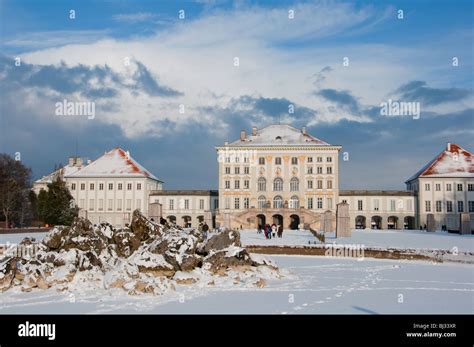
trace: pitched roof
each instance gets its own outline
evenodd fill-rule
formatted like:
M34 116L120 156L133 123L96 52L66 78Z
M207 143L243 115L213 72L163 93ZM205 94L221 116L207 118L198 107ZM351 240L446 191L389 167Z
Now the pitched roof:
M317 146L332 146L329 144L319 139L289 125L284 124L280 125L271 125L257 131L256 135L247 134L243 140L239 139L229 144L231 146L279 146L283 145L288 146L296 145Z
M129 153L118 147L116 147L81 169L68 176L72 178L89 177L145 177L160 181L155 176L132 158Z
M474 177L474 158L473 154L456 144L448 143L445 149L414 175L405 182L411 181L419 177Z
M79 165L81 166L74 165L70 165L68 164L61 168L35 181L35 183L46 183L44 184L52 183L54 179L58 177L58 176L63 178L68 176L85 167L85 165Z

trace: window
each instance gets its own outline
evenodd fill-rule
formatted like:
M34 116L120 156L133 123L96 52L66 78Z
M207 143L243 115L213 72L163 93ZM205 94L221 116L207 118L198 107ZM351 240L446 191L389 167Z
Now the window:
M439 184L435 184L435 190L437 191L441 191L441 184L437 183Z
M395 211L396 209L396 201L394 200L390 200L390 211Z
M225 167L225 174L230 174L230 172L231 168L229 167Z
M142 184L141 183L137 183L137 190L141 190Z
M234 183L234 189L240 189L240 180L235 180Z
M332 162L332 157L327 157L327 161L328 163Z
M226 197L225 200L225 209L230 209L230 197Z
M438 200L435 202L435 206L436 212L442 212L442 201Z
M317 162L322 162L323 160L322 159L324 158L321 157L317 157Z
M283 208L283 198L280 196L275 196L273 200L273 208Z
M79 206L77 207L81 208L84 208L85 206L85 201L84 199L80 199L79 202Z
M408 211L412 211L412 200L407 200L407 209Z
M474 191L474 184L468 184L468 191Z
M323 187L323 181L321 180L317 180L317 189L322 189Z
M327 198L327 207L328 209L332 209L333 207L332 200L333 202L332 198Z
M231 181L227 180L225 182L225 189L230 189L230 182Z
M266 179L262 177L261 176L258 180L258 191L266 191Z
M296 157L292 157L291 160L291 164L293 165L297 165L298 163L298 158Z
M313 189L313 180L308 180L307 183L307 188L309 189Z
M90 190L94 190L94 187L95 189L94 183L90 183Z
M76 190L76 185L77 184L73 183L71 185L71 190Z
M118 190L122 190L123 186L122 183L118 183Z
M85 183L81 183L80 187L81 191L85 190Z
M248 197L245 197L243 200L243 207L246 209L250 208L249 207L249 201L250 201Z
M99 184L99 189L100 191L104 190L104 184L102 183Z
M264 165L265 163L265 158L263 157L259 157L259 165Z
M127 190L132 190L132 185L133 184L129 183L127 185Z
M174 210L174 199L170 199L169 202L169 210Z
M431 201L425 201L425 212L431 212Z
M426 183L428 184L425 184L425 191L430 191L430 184Z
M234 170L235 175L236 174L240 174L240 167L235 167Z
M463 201L458 201L457 205L458 207L458 213L460 213L464 212L464 208Z
M447 212L448 212L452 213L453 211L453 205L452 201L446 201L446 208Z
M200 199L199 202L199 208L200 210L204 210L204 203L205 203L204 199Z
M322 209L323 207L323 199L320 197L318 197L317 200L317 207L318 209Z
M250 174L250 169L247 165L245 168L244 166L244 174Z
M235 156L235 162L238 163L240 162L240 157L239 156Z
M99 211L103 211L104 200L103 199L99 199L98 201L99 205L98 203L98 209Z
M219 205L219 201L220 200L216 199L214 201L214 209L218 209Z
M122 201L123 200L119 199L117 201L117 211L122 211Z
M363 209L363 200L358 200L358 211L362 211Z
M281 157L276 157L275 160L275 165L281 165L282 163Z
M298 196L292 196L289 201L289 208L295 208L293 209L299 208L299 200Z
M273 190L276 191L282 191L283 189L283 180L280 178L275 178L275 180L273 182Z
M248 180L244 180L244 189L249 189L250 187L250 181Z
M184 208L185 210L189 210L189 199L184 199Z
M108 199L108 211L112 211L113 209L113 199Z
M311 166L307 167L307 174L313 174L313 168L314 167Z
M328 180L327 183L327 189L332 189L333 188L332 181L333 180Z
M89 202L89 210L92 211L94 210L94 199L90 199Z
M374 199L373 202L374 207L374 211L378 211L379 209L379 201L378 199Z
M474 212L474 201L468 201L468 206L469 212Z
M132 200L131 199L127 199L127 204L126 209L127 211L131 211Z
M463 191L463 184L457 184L457 191Z
M113 183L109 183L108 186L108 190L113 190Z
M313 157L308 157L307 160L308 163L313 163Z
M309 209L313 209L313 198L311 197L307 199L307 208Z
M244 157L244 163L249 163L249 157L245 156L247 157Z
M141 201L142 200L138 199L136 201L136 209L141 210Z
M299 191L299 182L298 178L294 177L290 180L290 191L294 192Z
M258 199L258 208L260 208L261 209L266 207L266 200L265 196L259 196Z
M327 174L332 174L332 167L330 166L328 167L327 168Z
M448 183L447 185L446 183L446 190L448 191L452 191L452 184Z
M230 163L231 160L229 159L231 159L230 156L226 156L225 158L225 162L228 163Z
M235 199L234 197L234 209L240 209L240 198L236 197Z
M323 167L319 166L317 168L317 174L322 174L323 170Z

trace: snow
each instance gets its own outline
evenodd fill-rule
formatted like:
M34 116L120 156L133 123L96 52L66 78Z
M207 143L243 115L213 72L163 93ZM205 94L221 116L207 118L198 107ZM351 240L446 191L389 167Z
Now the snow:
M329 144L310 135L304 135L301 130L287 125L270 125L258 131L256 137L249 133L244 141L238 140L231 143L230 146L243 146L250 145L254 146L277 145L300 145L302 144L312 146L330 146Z
M311 256L270 256L280 268L286 269L287 274L281 279L268 280L265 287L259 288L242 284L243 279L235 285L232 278L223 277L220 284L181 285L163 295L148 295L132 296L119 289L98 290L84 287L80 290L71 292L57 292L53 290L36 290L26 293L17 290L0 293L0 314L71 313L133 313L202 313L221 313L330 314L334 313L349 314L381 314L385 313L404 314L472 314L474 310L474 269L468 264L436 264L418 261L414 262L404 261L366 259L362 261L351 259L316 257ZM199 276L191 273L188 277Z
M440 231L434 232L430 232L415 230L352 230L352 237L344 238L335 238L335 233L326 233L326 244L352 244L363 245L368 248L380 248L419 249L440 249L452 251L454 249L463 252L474 252L474 235L462 235L449 233ZM265 239L263 233L259 234L254 230L244 230L240 233L243 246L254 245L285 246L317 246L321 244L308 230L285 230L281 239L277 238L273 238L270 240Z
M68 175L69 178L84 177L147 177L155 180L159 180L152 174L132 158L129 153L120 148L114 148L114 149L106 153L102 156L88 165L72 174Z

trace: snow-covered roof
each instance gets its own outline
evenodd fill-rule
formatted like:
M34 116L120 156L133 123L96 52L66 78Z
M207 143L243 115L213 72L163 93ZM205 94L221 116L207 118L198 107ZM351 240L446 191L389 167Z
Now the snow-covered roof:
M474 177L474 159L473 154L456 144L448 143L445 149L414 175L405 182L408 182L420 177Z
M237 146L241 147L250 146L294 146L298 145L299 146L303 145L308 146L331 146L330 144L310 135L304 130L300 130L285 124L271 125L257 131L255 135L251 134L246 134L244 139L239 139L229 144L229 146Z
M62 178L67 177L76 172L86 166L84 165L71 165L69 164L55 171L50 174L39 179L34 182L37 184L42 184L40 183L47 184L52 183L54 178L60 177Z
M159 181L161 181L132 158L129 153L118 147L116 147L81 169L68 176L72 178L93 177L145 177Z

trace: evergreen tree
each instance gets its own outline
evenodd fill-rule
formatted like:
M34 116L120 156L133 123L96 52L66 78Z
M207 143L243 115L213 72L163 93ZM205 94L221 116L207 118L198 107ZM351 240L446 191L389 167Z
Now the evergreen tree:
M49 184L48 185L48 191L41 191L38 196L38 200L37 204L38 208L38 215L45 223L55 225L70 225L78 214L78 208L74 205L74 201L64 181L59 177Z

